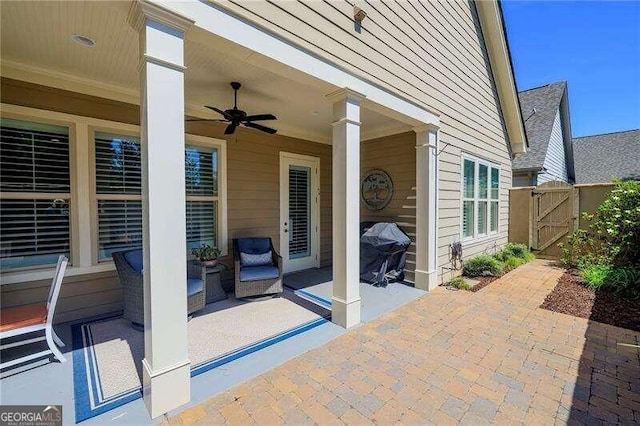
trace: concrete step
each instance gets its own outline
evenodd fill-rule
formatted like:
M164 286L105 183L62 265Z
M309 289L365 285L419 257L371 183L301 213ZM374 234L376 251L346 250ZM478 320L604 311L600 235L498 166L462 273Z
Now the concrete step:
M398 215L399 218L414 219L416 219L416 216L414 215Z
M409 200L415 200L416 198L416 196L407 196L406 199Z
M416 206L414 205L403 205L402 208L405 209L416 209Z

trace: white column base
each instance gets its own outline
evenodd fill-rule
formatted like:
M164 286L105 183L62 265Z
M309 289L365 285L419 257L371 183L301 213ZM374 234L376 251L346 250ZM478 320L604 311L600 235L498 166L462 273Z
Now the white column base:
M347 301L334 297L332 299L332 322L344 328L350 328L357 325L361 322L361 299L359 298L347 302Z
M190 401L190 361L186 360L185 362L153 373L145 358L142 362L143 370L143 396L144 402L152 418L160 416Z
M421 270L415 270L415 287L422 290L429 291L435 289L438 285L437 273L434 271L430 272Z

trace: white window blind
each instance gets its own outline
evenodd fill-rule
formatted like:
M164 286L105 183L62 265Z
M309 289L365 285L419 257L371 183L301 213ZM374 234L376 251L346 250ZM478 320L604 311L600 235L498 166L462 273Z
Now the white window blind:
M95 137L96 196L98 203L98 248L100 260L109 259L114 251L119 251L142 246L141 170L140 143L139 138L96 132ZM218 201L218 150L196 146L187 146L185 150L186 218L186 237L188 250L203 244L217 245L216 232Z
M70 257L70 223L69 204L71 197L69 146L69 132L67 127L1 118L0 124L0 267L4 269L55 264L60 253Z
M463 162L462 183L462 238L472 238L487 235L498 231L499 199L499 169L488 162L472 158L464 158Z
M140 141L137 137L119 135L103 132L95 132L95 170L98 223L98 254L99 260L110 259L113 252L142 246L142 218Z
M292 259L310 256L311 222L311 204L310 206L311 170L309 167L296 166L290 166L289 174L289 257Z

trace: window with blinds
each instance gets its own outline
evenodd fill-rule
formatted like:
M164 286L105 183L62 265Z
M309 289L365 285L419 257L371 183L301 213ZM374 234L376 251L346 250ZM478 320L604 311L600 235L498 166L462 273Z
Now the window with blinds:
M69 132L68 127L1 118L0 126L0 268L5 269L49 265L55 264L60 253L70 258L70 220L69 205L71 198Z
M498 231L499 198L499 169L488 162L472 158L464 158L463 162L462 185L462 238L470 238L481 237Z
M293 259L310 256L311 218L310 194L311 176L311 169L308 167L296 166L290 166L289 171L289 258Z
M142 246L141 170L140 143L138 138L99 132L95 132L95 155L96 195L98 206L98 251L100 260L110 259L113 252ZM188 249L205 244L217 246L218 170L218 150L196 146L187 146L185 150L186 220L186 236Z

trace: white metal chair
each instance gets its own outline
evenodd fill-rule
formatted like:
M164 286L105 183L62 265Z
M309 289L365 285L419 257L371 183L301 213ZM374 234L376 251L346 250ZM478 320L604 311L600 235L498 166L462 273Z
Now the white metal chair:
M59 362L66 362L66 359L56 345L64 348L65 345L55 332L52 325L56 305L68 260L65 256L61 255L58 260L48 297L47 302L4 309L0 310L0 340L44 330L46 336L22 340L0 346L0 350L11 348L46 340L49 349L0 364L0 369L6 368L47 355L52 353Z

